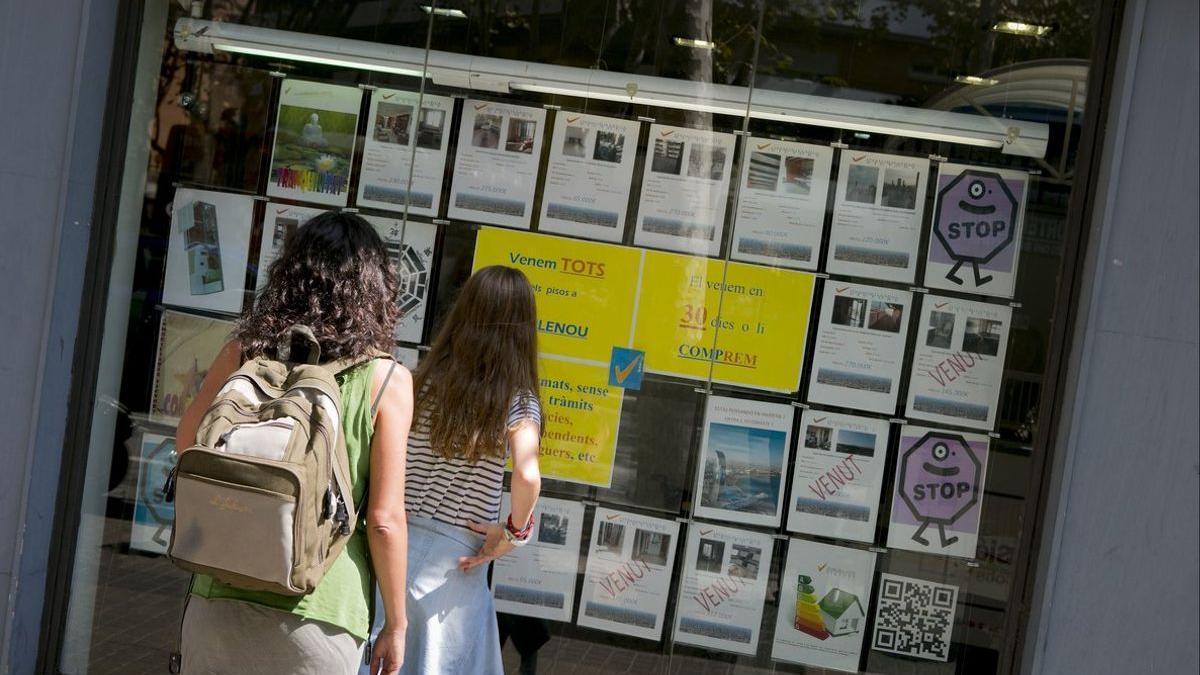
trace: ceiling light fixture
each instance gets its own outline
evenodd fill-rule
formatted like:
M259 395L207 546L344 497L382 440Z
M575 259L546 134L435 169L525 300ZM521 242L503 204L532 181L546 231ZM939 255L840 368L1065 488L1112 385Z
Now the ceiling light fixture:
M1049 125L1037 122L766 89L755 89L723 84L487 57L241 25L181 17L175 24L174 41L180 50L207 54L225 52L426 78L443 89L504 94L524 92L718 114L738 118L748 115L753 118L856 132L934 140L994 149L1013 156L1044 157L1049 141Z
M700 39L679 37L674 37L673 40L674 44L678 46L699 49L712 50L716 46L714 42Z
M992 86L1000 83L999 80L992 78L987 78L970 75L960 75L955 77L954 81L961 84L981 86Z
M428 5L420 5L420 9L426 13L448 18L465 19L469 18L462 10L445 8L438 8Z
M997 22L992 26L992 30L996 32L1004 33L1022 36L1042 37L1048 34L1054 30L1054 26L1050 25L1044 25L1005 20Z

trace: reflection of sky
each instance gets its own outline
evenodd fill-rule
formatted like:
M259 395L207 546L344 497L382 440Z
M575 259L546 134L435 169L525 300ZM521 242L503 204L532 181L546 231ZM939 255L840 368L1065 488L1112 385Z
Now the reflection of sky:
M782 465L783 454L786 434L782 431L751 428L714 422L710 424L709 435L710 448L724 452L728 464L744 464L771 467L778 467Z
M862 447L873 448L875 444L875 435L867 433L842 429L839 431L838 442L852 445L858 447Z

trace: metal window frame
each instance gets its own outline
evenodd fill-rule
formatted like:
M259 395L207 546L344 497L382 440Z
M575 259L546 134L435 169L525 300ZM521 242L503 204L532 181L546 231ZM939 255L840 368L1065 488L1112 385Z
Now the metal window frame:
M45 598L38 644L36 673L59 673L59 659L64 640L76 546L75 536L81 520L82 494L87 464L92 420L110 281L110 266L114 245L124 163L145 0L120 0L98 165L92 219L92 233L85 265L83 292L73 362L62 457L44 593Z

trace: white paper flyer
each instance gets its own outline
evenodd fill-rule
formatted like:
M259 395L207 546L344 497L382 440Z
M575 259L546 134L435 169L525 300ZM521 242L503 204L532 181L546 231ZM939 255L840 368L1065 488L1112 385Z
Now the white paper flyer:
M832 147L764 138L752 137L747 140L747 158L742 160L742 176L735 223L731 258L736 260L782 266L797 269L814 270L818 267L833 155Z
M831 273L908 283L914 280L930 163L929 159L842 149L826 270Z
M579 502L541 497L535 509L536 530L528 544L513 550L493 563L492 590L497 611L558 621L571 621L585 507ZM511 495L505 491L500 512L503 519L511 510Z
M174 503L165 498L163 488L176 462L175 438L166 435L144 432L140 438L140 459L138 463L137 489L129 545L133 549L160 554L167 554L174 522Z
M902 428L896 462L895 481L888 534L888 547L973 559L976 555L981 507L984 495L990 440L987 435L907 425Z
M720 519L750 525L779 526L782 508L783 486L783 471L790 443L794 409L792 405L718 396L710 396L707 405L700 465L695 483L696 517Z
M924 283L928 287L1012 298L1021 243L1029 174L1022 171L944 163L939 166Z
M379 88L372 93L360 172L357 206L403 212L406 204L410 215L438 216L449 138L449 129L454 106L454 98Z
M267 192L267 196L341 207L347 206L362 91L358 88L298 80L285 79L282 83Z
M846 283L831 279L826 280L808 392L808 401L891 415L895 413L912 304L912 294L908 291Z
M881 490L887 459L889 425L886 420L810 410L803 413L792 480L791 500L787 524L788 531L869 543L874 541Z
M780 596L772 654L773 659L794 663L857 673L865 633L876 556L873 552L852 548L845 548L794 538L789 541L784 571L780 581Z
M722 240L730 178L736 139L733 134L655 124L651 125L637 219L636 244L688 253L713 256L719 253Z
M579 613L576 621L577 625L653 640L660 640L669 591L679 526L676 521L598 507L595 512Z
M256 274L256 291L261 291L269 277L270 267L278 257L286 240L298 227L317 215L323 213L323 209L270 202L266 206Z
M1012 313L1011 307L940 296L928 295L923 298L908 391L907 414L913 418L986 430L992 430L995 424Z
M241 313L245 296L245 285L254 203L252 197L180 187L175 193L169 236L162 302L166 305L235 314Z
M530 229L534 195L537 183L546 111L538 108L468 99L464 103L455 163L448 217L521 229Z
M383 239L398 273L398 287L397 300L401 313L394 331L394 340L411 343L420 343L423 331L429 293L433 278L432 269L437 230L436 225L409 220L406 224L403 220L376 216L364 216L372 224Z
M675 617L674 637L676 642L747 655L756 655L771 565L774 541L771 535L696 522L689 531Z
M542 210L538 230L618 243L623 236L634 168L640 123L628 120L576 113L560 112L556 115L542 197Z

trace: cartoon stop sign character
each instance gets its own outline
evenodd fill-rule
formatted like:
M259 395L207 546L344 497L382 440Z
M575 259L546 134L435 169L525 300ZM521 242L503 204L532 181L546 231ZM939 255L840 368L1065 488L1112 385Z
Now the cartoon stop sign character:
M963 282L957 272L967 262L973 266L976 287L986 283L993 277L981 275L980 267L1013 243L1017 227L1018 201L1003 178L996 172L972 168L963 171L938 192L938 208L934 215L933 233L955 263L945 277L961 286Z
M975 505L979 498L981 469L980 461L975 452L961 435L947 432L930 431L904 452L901 463L899 481L901 497L920 526L911 538L926 547L930 542L921 535L931 525L937 525L941 547L952 545L958 540L957 536L947 537L945 527L952 525Z

